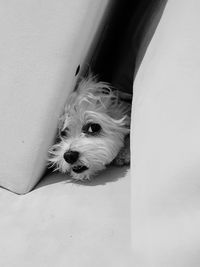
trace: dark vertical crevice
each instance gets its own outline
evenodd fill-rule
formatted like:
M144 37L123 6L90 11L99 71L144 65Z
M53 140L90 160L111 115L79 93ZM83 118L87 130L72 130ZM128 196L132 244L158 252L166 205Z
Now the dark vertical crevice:
M112 85L123 91L132 92L132 89L134 74L138 67L138 62L137 58L148 28L152 22L152 18L160 7L168 0L116 0L112 13L106 25L102 36L100 37L98 49L96 51L92 61L91 68L93 72L98 74L102 80L112 83Z

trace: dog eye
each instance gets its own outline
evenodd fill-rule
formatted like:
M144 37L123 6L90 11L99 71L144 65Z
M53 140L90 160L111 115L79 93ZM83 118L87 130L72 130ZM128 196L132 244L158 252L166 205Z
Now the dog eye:
M63 137L67 137L68 135L68 129L63 129L65 130L60 131L60 136Z
M101 126L99 124L95 123L90 123L88 124L83 128L83 132L87 134L93 135L98 134L101 130Z

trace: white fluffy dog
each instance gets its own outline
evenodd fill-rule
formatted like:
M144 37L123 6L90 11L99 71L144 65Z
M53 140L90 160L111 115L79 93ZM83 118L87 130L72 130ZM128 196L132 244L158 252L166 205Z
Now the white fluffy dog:
M60 120L59 127L59 141L50 150L50 155L49 162L55 169L65 173L69 173L73 179L80 180L89 179L99 171L103 169L112 162L119 165L129 164L130 159L129 142L130 116L130 104L121 100L120 95L116 90L111 90L109 84L97 81L96 77L91 75L79 81L76 91L72 92L67 101L64 113Z

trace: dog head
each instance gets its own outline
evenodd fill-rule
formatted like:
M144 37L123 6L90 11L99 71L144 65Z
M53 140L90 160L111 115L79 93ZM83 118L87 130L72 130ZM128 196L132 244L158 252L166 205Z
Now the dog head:
M116 92L113 91L107 83L97 81L96 78L90 75L90 76L80 81L76 91L69 96L66 104L64 113L60 119L59 128L59 141L51 148L49 162L56 169L64 173L68 173L76 180L90 179L95 173L103 169L114 160L124 144L124 138L129 132L130 119L128 115L128 110L127 105L120 101Z

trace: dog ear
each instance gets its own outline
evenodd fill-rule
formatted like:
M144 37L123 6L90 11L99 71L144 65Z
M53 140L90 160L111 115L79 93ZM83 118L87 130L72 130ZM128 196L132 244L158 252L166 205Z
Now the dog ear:
M113 160L113 164L118 166L129 165L130 163L130 134L129 134L125 137L124 141L124 145L120 151L119 152L115 159Z
M118 96L120 100L125 102L128 103L132 103L132 94L120 91L118 91Z
M108 115L115 119L120 119L124 117L125 117L125 119L124 123L128 129L129 127L130 129L131 115L131 104L128 103L124 101L122 101L118 98L117 102L115 103L111 103L110 107L108 109Z

